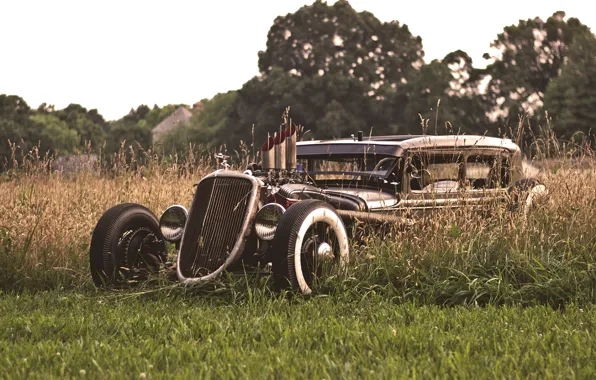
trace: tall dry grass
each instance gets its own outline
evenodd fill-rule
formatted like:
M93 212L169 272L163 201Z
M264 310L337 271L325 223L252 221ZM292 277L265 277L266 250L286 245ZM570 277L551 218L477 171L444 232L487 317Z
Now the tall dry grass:
M410 299L442 304L495 303L517 302L527 304L540 303L561 304L576 302L596 302L596 165L577 167L572 162L550 161L558 169L540 171L539 177L549 190L548 196L536 203L534 208L526 215L520 212L513 212L504 204L493 204L481 210L446 210L405 229L391 229L384 235L371 233L352 264L350 278L345 287L374 291L388 291L401 300Z
M596 165L589 145L563 144L550 138L536 142L532 172L548 186L549 196L527 215L512 212L503 204L494 204L481 211L468 209L442 212L408 228L387 227L383 233L372 233L353 249L351 264L341 276L332 278L323 284L323 291L352 293L358 296L367 292L382 292L395 299L448 304L474 303L541 302L554 303L596 301ZM95 169L69 175L49 170L51 157L41 157L34 151L22 155L0 178L0 289L9 290L91 287L88 265L88 249L93 228L103 212L113 205L123 202L136 202L147 206L158 215L168 206L174 203L189 205L194 191L193 185L218 165L212 152L191 151L180 157L147 150L140 159L123 151ZM250 160L244 149L234 157L240 169Z

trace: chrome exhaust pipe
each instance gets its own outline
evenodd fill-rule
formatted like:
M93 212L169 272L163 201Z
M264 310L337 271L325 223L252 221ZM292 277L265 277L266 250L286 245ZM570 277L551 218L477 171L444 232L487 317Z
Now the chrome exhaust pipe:
M297 166L296 145L297 141L296 126L290 122L290 126L287 127L284 132L286 144L286 166L287 170L295 170Z
M276 170L286 170L286 155L285 134L281 131L275 134L274 141L274 166Z
M268 171L274 168L275 162L274 139L269 135L267 139L263 145L261 149L262 169L264 171Z

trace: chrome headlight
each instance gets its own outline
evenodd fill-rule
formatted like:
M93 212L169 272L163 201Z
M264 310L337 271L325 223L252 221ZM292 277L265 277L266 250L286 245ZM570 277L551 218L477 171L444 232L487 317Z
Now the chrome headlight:
M181 240L188 216L188 211L184 206L178 205L174 205L167 208L161 216L159 224L161 232L164 237L167 241L175 243Z
M255 232L258 238L268 241L273 240L279 220L286 211L284 207L276 203L269 203L262 207L257 213L255 219Z

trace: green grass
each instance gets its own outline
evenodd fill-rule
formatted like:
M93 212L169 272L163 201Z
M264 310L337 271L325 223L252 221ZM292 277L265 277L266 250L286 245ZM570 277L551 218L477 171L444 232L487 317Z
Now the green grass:
M572 305L558 310L545 306L527 307L446 307L396 303L386 297L370 294L359 299L348 297L291 298L274 296L263 291L237 294L226 290L220 293L190 294L179 288L149 293L69 292L64 291L0 295L0 378L31 378L70 377L104 378L173 377L196 378L432 378L440 377L483 378L593 378L596 374L596 341L592 336L596 323L596 308L593 304L582 308Z

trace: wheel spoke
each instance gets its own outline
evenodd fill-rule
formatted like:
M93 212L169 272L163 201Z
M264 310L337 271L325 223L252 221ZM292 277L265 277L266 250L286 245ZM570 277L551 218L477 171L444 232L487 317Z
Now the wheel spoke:
M335 263L336 259L335 253L339 251L339 244L331 226L324 222L320 222L311 226L305 235L307 237L303 243L301 251L301 260L302 272L307 283L310 287L313 282L326 276Z

